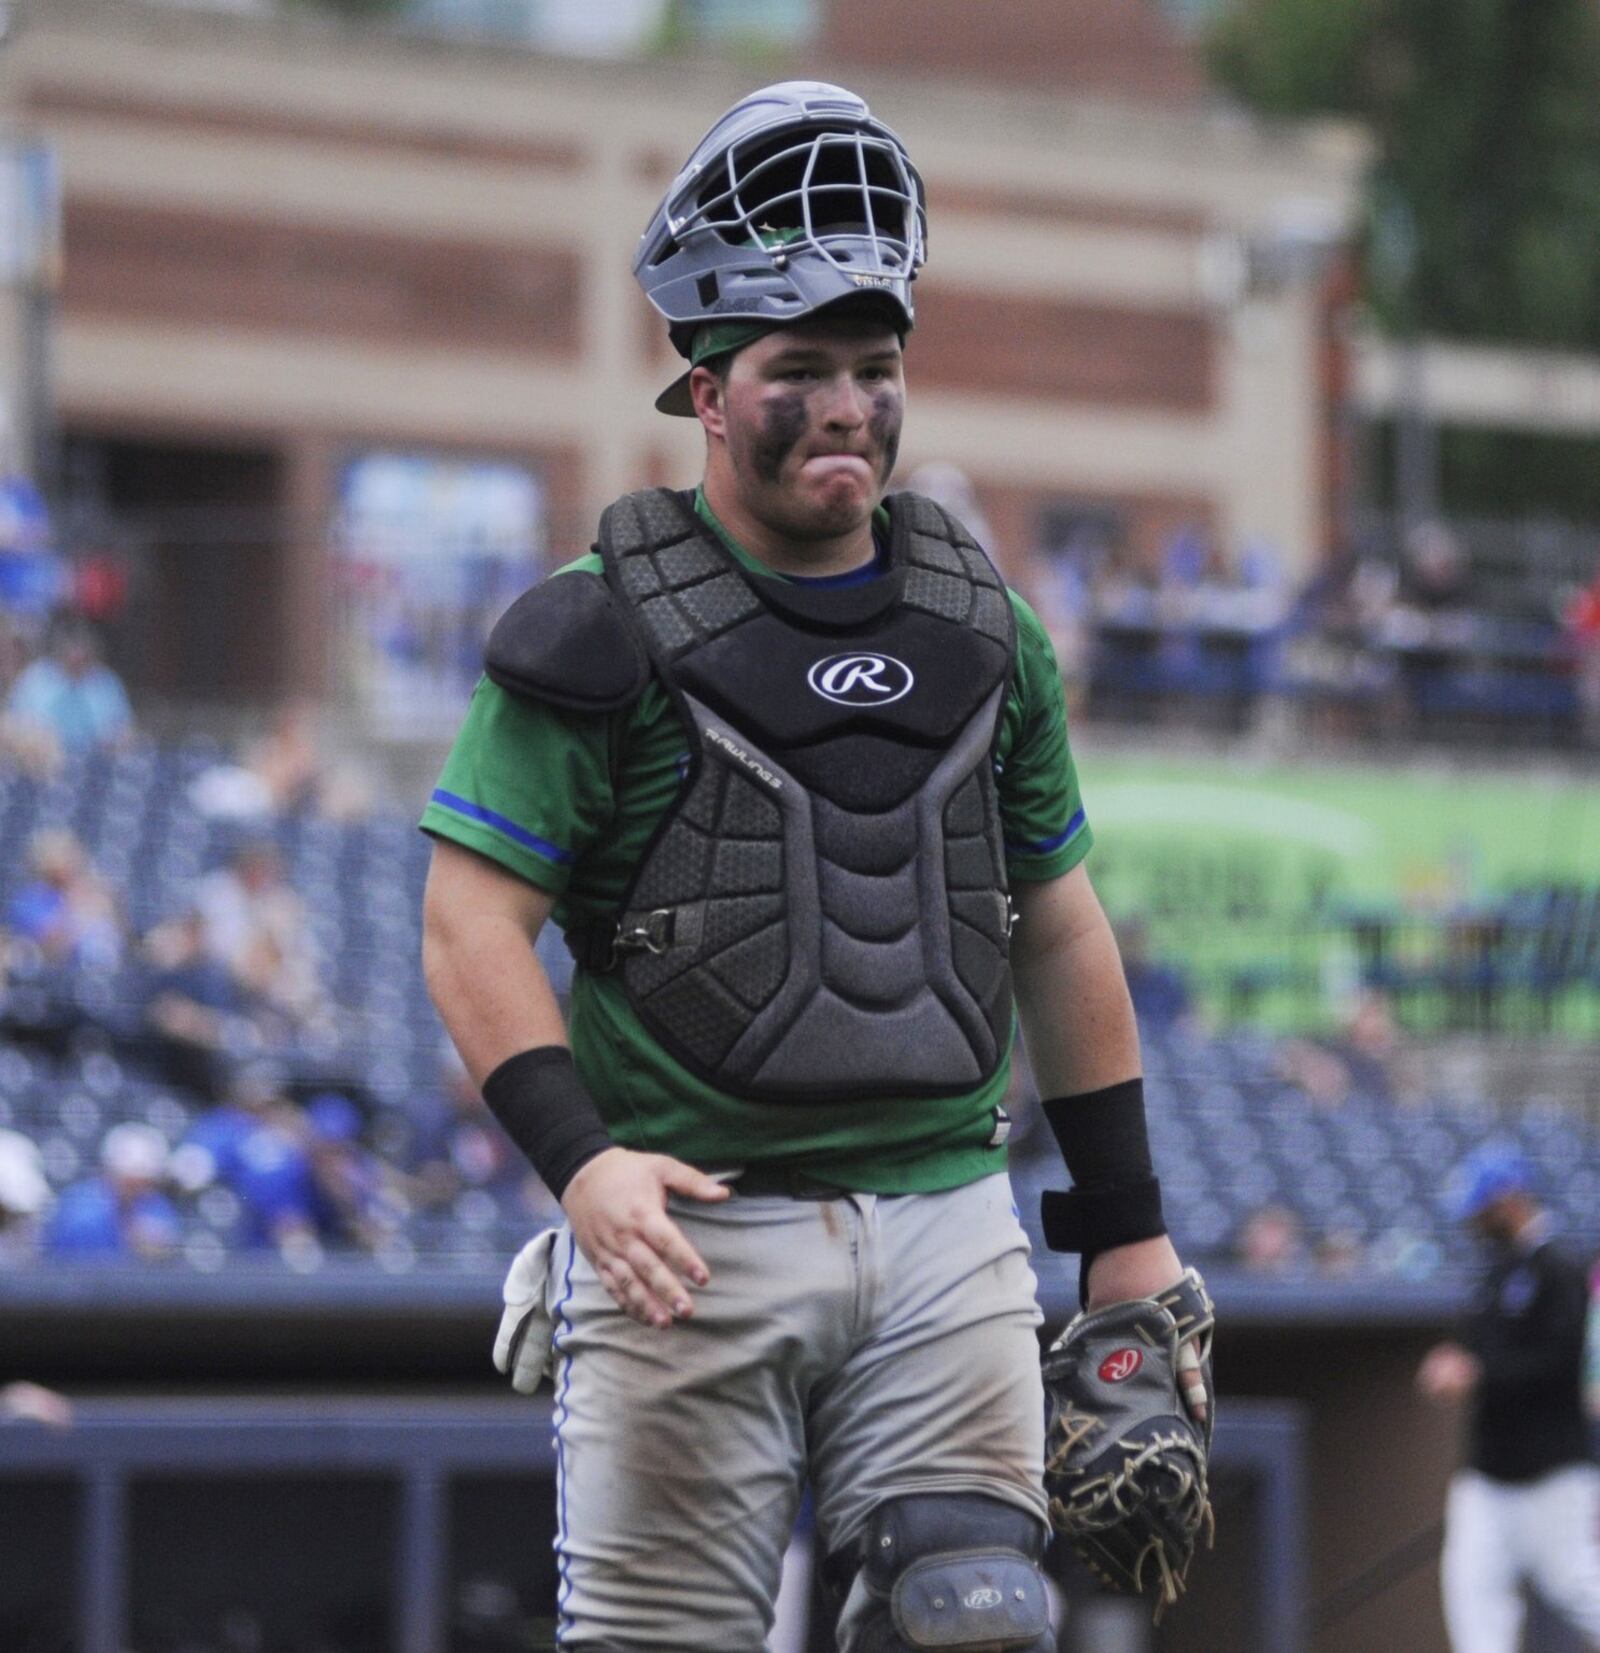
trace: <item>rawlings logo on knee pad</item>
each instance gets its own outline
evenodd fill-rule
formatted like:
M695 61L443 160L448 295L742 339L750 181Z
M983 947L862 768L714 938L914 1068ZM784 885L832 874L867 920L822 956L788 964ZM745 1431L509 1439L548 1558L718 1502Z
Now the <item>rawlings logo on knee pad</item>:
M845 1653L1049 1653L1055 1645L1049 1621L1047 1586L1038 1564L1046 1536L1040 1522L1021 1508L981 1494L912 1495L889 1501L876 1511L861 1540L860 1563L840 1623L840 1645Z
M890 1598L890 1613L897 1631L910 1648L947 1650L1034 1649L1049 1632L1048 1605L1044 1581L1035 1563L1019 1554L992 1551L939 1553L914 1564L897 1580Z

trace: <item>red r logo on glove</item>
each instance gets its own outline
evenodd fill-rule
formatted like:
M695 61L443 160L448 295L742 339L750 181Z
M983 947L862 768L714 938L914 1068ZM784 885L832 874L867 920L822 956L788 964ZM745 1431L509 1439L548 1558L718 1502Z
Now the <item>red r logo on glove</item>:
M1098 1369L1098 1375L1101 1380L1110 1383L1122 1382L1134 1376L1143 1364L1143 1356L1137 1348L1126 1347L1114 1351L1103 1360Z

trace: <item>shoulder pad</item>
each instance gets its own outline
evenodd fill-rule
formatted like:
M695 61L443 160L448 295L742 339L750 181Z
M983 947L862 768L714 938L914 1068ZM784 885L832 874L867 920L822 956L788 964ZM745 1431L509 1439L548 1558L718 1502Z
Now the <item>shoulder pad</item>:
M910 533L929 537L953 546L980 553L985 563L993 563L988 553L954 514L930 497L909 491L899 491L884 500L893 514L902 516Z
M485 670L491 681L512 693L572 711L606 711L618 709L638 698L650 674L643 648L627 619L616 606L604 579L582 571L549 577L517 599L495 625L486 647Z

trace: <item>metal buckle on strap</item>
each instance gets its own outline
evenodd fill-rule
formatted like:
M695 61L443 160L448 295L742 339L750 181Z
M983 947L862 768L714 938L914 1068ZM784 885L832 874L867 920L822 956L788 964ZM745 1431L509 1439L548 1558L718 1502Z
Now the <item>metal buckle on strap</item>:
M675 913L673 909L662 908L654 910L645 916L642 922L626 927L620 923L612 945L613 953L634 952L647 952L656 956L663 955L672 944L675 928Z

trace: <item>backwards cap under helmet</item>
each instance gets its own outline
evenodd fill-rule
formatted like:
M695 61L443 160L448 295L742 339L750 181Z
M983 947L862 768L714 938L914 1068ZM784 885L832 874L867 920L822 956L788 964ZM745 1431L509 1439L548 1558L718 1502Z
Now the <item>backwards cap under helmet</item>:
M667 319L674 346L687 358L695 332L708 322L745 321L790 324L844 298L870 294L880 299L902 332L914 321L911 284L927 253L924 186L899 137L871 114L863 100L841 87L813 81L790 81L764 88L742 99L709 130L672 184L641 240L633 272L655 308Z

